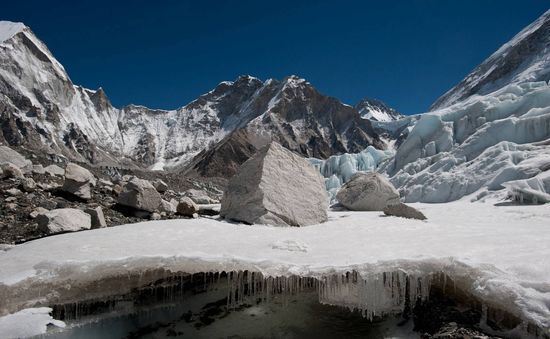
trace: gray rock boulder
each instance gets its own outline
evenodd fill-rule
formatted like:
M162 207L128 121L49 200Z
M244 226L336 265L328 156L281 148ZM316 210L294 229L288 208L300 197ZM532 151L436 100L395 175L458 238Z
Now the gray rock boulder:
M20 168L16 165L12 163L8 162L1 164L0 167L2 170L2 178L24 178L24 175Z
M222 198L220 213L222 217L251 224L265 224L281 226L302 226L316 224L324 222L328 219L328 198L323 178L305 159L291 152L274 141L262 148L251 158L241 165L237 172L230 180Z
M341 187L336 196L337 201L349 210L360 211L383 211L386 206L399 203L399 193L385 177L377 173L364 173L360 172L353 175L348 182Z
M99 205L98 207L85 209L85 213L89 214L91 218L91 227L94 229L107 227L107 226L102 208Z
M191 198L196 204L214 204L219 202L209 197L207 193L205 191L194 189L190 189L184 192L184 196Z
M137 178L138 177L132 177L124 186L122 191L118 196L118 203L122 205L131 207L140 210L151 212L158 210L162 199L160 195L153 185L149 181Z
M64 176L65 174L65 170L62 168L56 165L52 164L44 168L45 172L46 173L52 176Z
M35 181L31 178L23 178L22 180L21 178L21 182L20 186L22 190L29 193L34 191L36 189L37 185Z
M37 165L33 165L32 173L42 175L46 173L45 169L44 168L41 164L35 164Z
M177 208L177 213L184 216L191 217L199 211L199 207L188 197L183 197L179 202Z
M427 219L423 213L416 209L403 203L397 203L399 204L394 204L386 206L383 211L385 215L414 219L423 220Z
M163 193L167 191L168 190L168 186L164 181L160 179L157 179L152 182L152 183L155 188L159 193Z
M177 211L177 205L175 205L170 202L165 200L161 200L161 204L159 209L161 212L165 212L168 215L172 215L176 213Z
M87 200L91 199L91 186L96 186L96 179L92 173L86 169L80 166L73 163L68 163L65 169L65 180L62 189L63 191L74 195L82 199Z
M90 215L79 209L65 208L61 209L55 209L38 215L36 218L39 228L47 234L53 234L86 230L91 228L91 219Z
M25 173L26 173L32 170L33 166L32 162L16 151L6 146L0 146L0 165L7 163L13 164L19 168Z

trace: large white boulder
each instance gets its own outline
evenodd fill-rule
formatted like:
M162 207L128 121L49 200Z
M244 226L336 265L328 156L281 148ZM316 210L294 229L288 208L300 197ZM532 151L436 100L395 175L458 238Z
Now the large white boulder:
M123 190L118 197L118 203L122 205L149 212L153 212L159 209L162 200L161 196L155 188L148 180L140 179L134 176L124 185Z
M71 232L90 229L91 227L91 216L80 209L64 208L62 209L57 209L46 212L37 216L36 220L40 229L48 234L54 234L66 232Z
M92 173L86 169L78 165L73 163L68 163L65 169L65 178L62 190L83 199L87 200L91 199L91 186L96 186L96 179Z
M244 163L230 180L222 198L220 215L226 218L251 224L267 224L281 226L303 226L321 223L327 221L328 198L323 179L317 170L303 158L286 149L277 143L273 142L258 151L254 156Z
M399 204L399 193L389 181L383 176L377 173L364 173L360 172L353 175L348 182L341 187L336 196L337 201L349 210L362 211L383 211L386 206L390 205Z

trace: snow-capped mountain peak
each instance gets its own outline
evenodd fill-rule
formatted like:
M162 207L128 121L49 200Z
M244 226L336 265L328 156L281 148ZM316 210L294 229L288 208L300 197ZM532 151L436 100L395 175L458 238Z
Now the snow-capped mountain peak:
M403 117L399 112L392 108L388 106L383 102L379 100L375 99L367 98L363 98L355 107L359 112L362 118L382 122L386 122L398 120Z
M458 84L443 95L432 105L431 109L435 110L448 107L473 95L485 95L498 90L510 84L518 84L527 82L550 81L550 10L520 32L477 67Z
M2 43L9 39L10 39L15 35L21 32L27 28L23 23L18 22L4 21L0 21L0 43Z

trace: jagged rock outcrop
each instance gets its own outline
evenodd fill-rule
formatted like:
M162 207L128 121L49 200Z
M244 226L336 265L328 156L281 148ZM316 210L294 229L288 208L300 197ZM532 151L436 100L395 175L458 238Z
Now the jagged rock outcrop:
M360 211L383 211L388 205L399 204L399 193L385 177L377 173L368 173L358 172L351 177L350 180L341 187L336 196L337 201L349 210Z
M321 223L327 220L328 200L323 178L306 160L288 150L277 143L272 142L261 149L240 167L236 175L231 178L222 199L220 215L227 219L239 221L251 224L265 224L281 226L302 226Z

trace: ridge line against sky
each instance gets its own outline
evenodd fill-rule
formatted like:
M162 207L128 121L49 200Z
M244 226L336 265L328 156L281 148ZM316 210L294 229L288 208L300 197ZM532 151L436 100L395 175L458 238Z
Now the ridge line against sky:
M292 74L305 78L324 94L338 98L345 103L354 105L364 96L380 99L405 114L423 113L440 96L465 77L471 70L522 29L548 10L548 2L544 0L470 0L456 1L420 0L398 0L381 3L370 1L279 1L271 3L248 0L231 2L215 1L188 2L174 1L115 3L99 0L91 6L87 3L30 1L4 3L0 20L23 21L44 41L58 60L63 64L74 83L94 89L102 86L115 106L120 107L132 103L153 108L172 109L180 107L212 89L221 81L232 80L245 73L264 80L268 78L281 79Z

